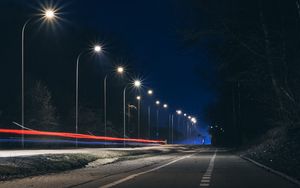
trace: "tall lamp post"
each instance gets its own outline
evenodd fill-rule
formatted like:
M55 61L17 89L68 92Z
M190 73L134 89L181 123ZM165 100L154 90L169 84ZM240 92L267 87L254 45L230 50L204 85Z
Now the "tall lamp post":
M184 127L185 125L184 129L184 133L186 137L187 140L187 128L188 128L187 124L187 120L186 117L187 119L187 114L185 113L182 115L184 116L183 125Z
M138 138L140 138L140 115L141 101L141 96L137 96L136 98L138 101L138 107L137 111L138 115Z
M182 111L180 110L176 110L176 113L178 117L177 118L177 130L179 130L180 126L179 128L180 120L180 116L182 113ZM177 137L178 139L178 135L177 133Z
M197 124L197 119L195 117L191 117L191 125L193 125Z
M188 132L189 138L191 135L191 127L189 126L190 124L189 125L190 122L191 121L191 117L192 116L188 116L188 119L189 120L188 123L189 130L188 128L189 131Z
M148 139L152 138L151 137L151 105L148 105L148 119L147 117L148 121ZM152 91L151 89L147 91L147 94L150 96L154 95L153 94L153 89Z
M180 116L182 113L182 111L181 110L177 110L176 112L178 116L177 122L178 120L177 124L177 128L179 128L180 120Z
M125 143L126 133L126 91L128 87L128 84L124 87L123 92L123 139L124 137L123 145L125 148L126 141ZM141 81L139 80L134 80L132 84L134 88L135 87L136 88L140 88L142 85Z
M163 104L163 107L166 111L168 109L168 105L167 104ZM170 125L169 127L170 123L170 117L168 117L168 131L169 133L169 129Z
M104 78L104 134L106 138L107 135L107 79L110 74L106 74ZM115 71L117 74L121 75L125 72L124 67L120 66L118 66Z
M156 100L158 101L155 102L157 106L156 111L156 137L158 140L159 134L158 130L159 124L159 111L160 101Z
M171 118L171 143L174 144L174 116L172 113Z
M171 114L168 114L168 143L171 143Z
M22 133L22 148L24 148L24 137L25 111L25 104L24 100L25 96L24 78L25 77L24 68L24 62L25 40L25 31L27 26L33 19L33 17L31 17L25 22L22 28L22 34L21 32L22 38L22 45L21 43L22 48L21 53L22 53L21 58L22 63L21 68L21 89L21 115ZM47 21L53 20L53 19L57 18L56 13L57 12L53 9L45 9L43 12L43 19Z
M78 133L78 90L79 86L78 82L79 78L79 62L82 55L88 51L85 51L87 50L83 51L77 56L76 63L76 94L75 98L76 102L75 107L75 131L77 135ZM93 50L94 50L95 53L99 53L103 50L102 49L100 45L95 45ZM78 140L76 137L76 147L78 147Z

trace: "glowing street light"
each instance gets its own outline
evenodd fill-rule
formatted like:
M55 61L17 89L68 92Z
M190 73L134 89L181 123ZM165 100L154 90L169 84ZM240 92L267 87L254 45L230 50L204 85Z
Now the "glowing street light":
M141 85L141 81L139 80L135 80L133 83L134 87L139 88Z
M76 64L76 96L74 97L76 97L75 101L76 99L75 116L75 129L77 135L78 132L78 85L79 81L78 83L79 77L79 62L82 55L88 51L86 50L82 51L77 57ZM95 45L94 48L94 52L96 53L100 53L101 49L102 48L98 45ZM77 139L76 138L76 148L78 145Z
M152 91L151 89L147 91L148 95L153 95L153 89Z
M191 116L188 116L188 119L191 119Z
M136 88L140 88L142 86L142 82L141 81L137 79L138 80L134 80L133 82L133 86Z
M157 104L155 105L160 105L160 101L157 100L155 103Z
M94 51L97 53L101 52L102 51L102 47L99 45L95 45L94 47Z
M128 84L124 87L123 92L123 138L127 137L126 136L126 92L128 85ZM142 86L142 84L140 80L137 79L132 81L131 82L130 84L134 87L138 89ZM123 144L125 148L125 139L123 143Z
M196 124L197 122L196 118L194 117L192 117L191 120L192 123Z
M176 112L179 116L180 114L181 116L182 112L181 110L177 110Z
M24 148L24 131L25 117L25 113L24 96L25 96L24 81L25 76L24 69L25 69L24 64L24 57L25 39L25 31L27 26L33 19L33 17L30 17L24 24L22 28L21 35L21 57L21 114L22 132L22 148ZM49 20L53 20L55 17L55 11L52 9L45 9L43 12L43 18Z
M124 72L124 67L120 66L119 67L118 65L117 70L116 72L120 74L123 74Z
M46 11L45 9L45 17L48 19L53 19L55 16L55 11L51 9L47 9Z
M107 135L107 79L110 74L106 74L104 78L104 85L103 83L104 89L104 96L103 94L104 98L104 133L106 137ZM115 72L120 75L122 75L125 71L124 67L122 66L118 66L115 68ZM94 48L95 53L96 52L100 52L102 48L98 45L97 44Z
M184 114L185 118L187 115L185 112Z
M163 104L163 108L168 108L168 105L167 104Z

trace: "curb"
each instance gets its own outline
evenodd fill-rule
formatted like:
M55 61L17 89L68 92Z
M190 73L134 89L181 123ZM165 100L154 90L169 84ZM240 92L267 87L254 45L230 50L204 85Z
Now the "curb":
M240 155L241 158L254 164L257 166L262 168L266 170L283 178L299 186L300 188L300 181L296 180L296 179L289 176L283 173L273 169L264 165L249 158L244 156Z

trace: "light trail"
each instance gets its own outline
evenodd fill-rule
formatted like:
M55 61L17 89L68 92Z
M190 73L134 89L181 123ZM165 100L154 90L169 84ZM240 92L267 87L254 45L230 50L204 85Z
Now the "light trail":
M12 134L23 135L21 134L28 135L47 136L61 137L68 138L87 139L95 140L110 141L122 141L131 142L144 143L148 143L165 144L165 141L157 140L138 139L132 138L122 138L112 137L98 136L83 134L79 134L63 132L53 132L43 131L29 130L9 129L0 129L0 133L8 134Z
M56 144L74 144L77 142L74 140L60 140L62 139L54 140L49 140L51 139L43 140L25 139L24 142L27 143L43 143L47 144L51 143ZM123 145L123 143L113 142L95 141L78 141L78 144L87 145L104 145L105 143L109 145ZM136 146L149 146L154 145L152 146L161 145L158 143L144 143L138 142L140 143L134 142L128 142L127 145ZM0 143L18 143L22 141L21 139L12 138L8 138L4 139L0 138Z

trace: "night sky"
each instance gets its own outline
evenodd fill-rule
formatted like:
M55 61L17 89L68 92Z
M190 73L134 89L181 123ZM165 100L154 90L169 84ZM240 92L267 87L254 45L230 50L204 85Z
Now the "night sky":
M163 100L168 102L174 108L181 108L187 112L194 113L201 115L203 108L213 102L214 98L214 92L207 87L208 82L207 77L204 78L197 74L196 70L201 69L214 78L209 61L204 49L202 54L194 52L188 49L184 49L183 44L180 43L181 40L176 31L180 29L181 25L184 25L187 18L187 10L180 8L181 4L173 0L161 1L132 1L89 1L89 4L84 1L75 1L67 7L76 7L77 15L73 14L84 24L102 31L115 33L123 39L128 46L130 53L134 56L136 64L134 68L141 73L141 76L145 78L145 82L155 89L158 94Z
M208 54L204 46L196 46L197 50L184 45L182 38L181 29L188 26L195 15L190 15L189 10L182 1L167 0L163 1L157 0L146 1L132 0L128 1L114 0L109 1L93 0L75 0L73 1L53 1L60 9L62 20L52 28L35 23L29 27L27 34L28 45L26 68L29 73L48 82L49 87L59 84L54 90L54 95L66 95L56 102L64 102L68 94L58 92L62 88L67 88L71 91L73 86L74 78L74 67L75 59L79 51L91 42L99 41L104 45L105 53L101 60L105 63L105 57L113 56L116 50L122 62L127 66L138 76L144 79L145 85L154 89L155 97L163 102L167 102L172 110L181 109L185 112L197 116L201 127L206 126L204 119L204 111L210 105L214 104L217 94L211 84L216 78L213 67L213 54ZM14 100L19 95L10 94L19 91L20 78L13 75L20 75L20 44L21 26L28 17L38 12L39 5L36 1L20 0L1 1L1 6L6 7L2 13L1 22L8 26L2 30L2 56L5 60L1 67L2 83L8 92L1 94ZM102 71L96 71L94 66L86 69L94 69L87 75L92 76L98 72L102 75L108 69L98 65ZM37 65L31 62L35 61L44 62ZM3 78L10 79L10 83L3 81ZM90 87L94 87L96 83L91 82ZM101 92L99 87L94 94ZM6 106L9 100L3 101ZM85 35L90 32L95 35ZM14 16L16 10L18 16ZM14 49L18 50L16 55ZM80 33L85 33L82 37ZM98 37L94 33L99 33Z

